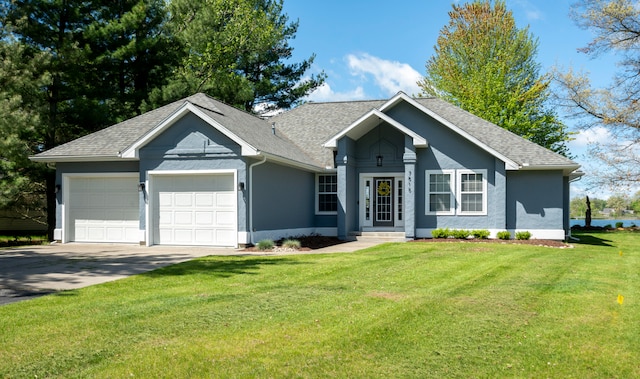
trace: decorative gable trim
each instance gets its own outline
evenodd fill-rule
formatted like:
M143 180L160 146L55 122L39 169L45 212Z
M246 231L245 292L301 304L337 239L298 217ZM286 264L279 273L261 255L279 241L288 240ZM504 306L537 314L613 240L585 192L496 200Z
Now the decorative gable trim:
M450 129L488 153L504 162L507 170L517 170L521 168L519 164L487 145L452 123L420 104L405 93L401 91L380 107L381 112L393 107L401 101L404 101L408 103Z
M139 150L146 145L188 113L192 113L213 127L236 143L241 146L241 152L243 156L254 156L259 154L258 150L230 131L225 127L204 113L199 107L186 100L185 103L166 119L137 141L125 150L120 153L120 158L139 159Z
M413 143L415 147L427 147L428 143L426 139L403 125L378 109L373 109L350 125L339 133L323 144L323 147L336 149L337 145L337 141L347 135L354 139L358 139L378 125L383 121L389 124L403 133L409 136L413 139Z

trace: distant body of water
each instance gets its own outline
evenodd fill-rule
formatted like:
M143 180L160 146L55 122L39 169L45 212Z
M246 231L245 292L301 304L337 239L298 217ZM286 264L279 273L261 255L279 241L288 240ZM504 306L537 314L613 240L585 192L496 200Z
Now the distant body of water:
M616 219L592 219L591 226L603 227L607 225L615 226L617 222L622 222L624 227L629 227L633 225L640 226L640 220L636 219L614 220ZM570 219L570 226L572 227L578 225L585 226L585 219Z

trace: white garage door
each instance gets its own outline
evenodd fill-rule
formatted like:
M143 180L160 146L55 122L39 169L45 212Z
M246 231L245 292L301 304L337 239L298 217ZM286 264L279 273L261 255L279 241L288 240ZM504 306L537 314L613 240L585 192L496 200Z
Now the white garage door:
M236 196L233 174L214 174L209 175L154 175L152 182L154 196L153 203L153 239L155 244L226 246L236 246L237 242L236 223L237 225Z
M69 189L68 196L68 226L69 236L68 241L83 242L122 242L139 243L139 196L137 188L138 176L117 177L105 176L103 177L78 177L70 178L68 182Z

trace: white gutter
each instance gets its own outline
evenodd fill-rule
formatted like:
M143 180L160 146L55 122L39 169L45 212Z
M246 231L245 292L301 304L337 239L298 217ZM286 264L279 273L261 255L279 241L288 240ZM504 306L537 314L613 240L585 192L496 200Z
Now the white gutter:
M250 235L249 241L251 244L255 244L254 240L253 221L253 190L254 186L253 179L253 168L266 162L267 158L266 155L263 155L263 160L252 164L249 167L249 205L248 203L249 209L249 237Z

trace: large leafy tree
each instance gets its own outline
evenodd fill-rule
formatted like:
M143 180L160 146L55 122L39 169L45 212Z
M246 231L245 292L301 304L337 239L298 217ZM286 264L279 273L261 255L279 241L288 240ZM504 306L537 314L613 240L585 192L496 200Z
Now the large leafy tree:
M299 63L286 63L292 55L293 48L289 44L289 40L294 38L297 31L298 22L289 22L287 15L282 13L282 1L272 0L172 0L170 6L171 17L170 26L178 44L184 48L182 63L175 70L171 81L156 98L155 103L167 102L197 92L203 92L245 110L259 113L278 108L288 108L299 103L301 99L323 83L325 78L324 73L303 77L314 61L314 56Z
M581 128L586 129L597 127L605 128L613 137L606 140L600 140L593 144L590 150L593 156L602 163L601 167L594 175L596 184L615 187L640 184L640 5L637 1L627 0L582 0L573 7L572 14L577 23L582 27L594 33L595 37L588 45L578 50L595 58L605 53L611 53L619 57L619 68L610 85L605 88L592 88L588 73L572 71L559 72L557 78L561 88L558 97L561 103L568 108Z
M520 29L516 26L512 12L507 9L504 1L498 0L494 2L483 0L454 6L449 13L450 21L441 31L435 49L435 54L426 62L426 76L419 84L425 95L438 96L472 113L545 147L566 155L568 151L565 143L571 138L565 126L547 105L550 79L540 73L540 66L535 60L538 42L529 32L528 28Z

